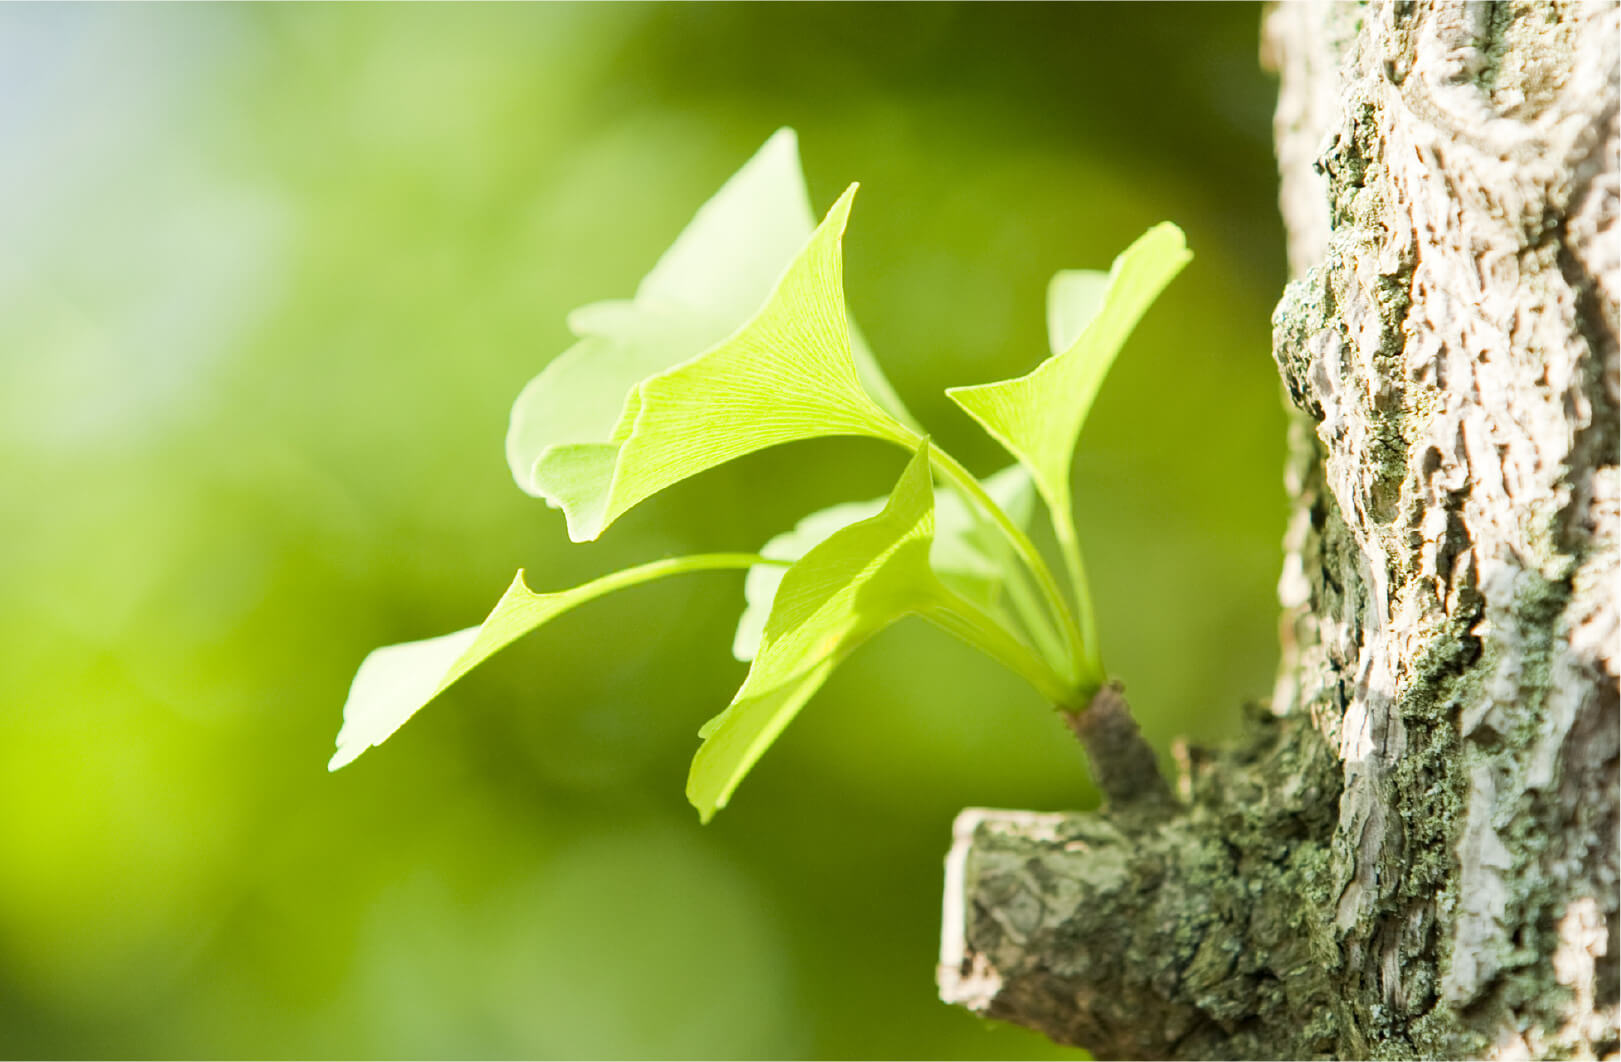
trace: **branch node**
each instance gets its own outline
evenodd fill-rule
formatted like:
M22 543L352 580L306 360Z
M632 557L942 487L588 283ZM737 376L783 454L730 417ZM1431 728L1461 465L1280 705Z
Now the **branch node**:
M1168 815L1177 811L1178 805L1160 770L1154 751L1144 739L1132 715L1120 682L1112 681L1101 689L1086 707L1078 712L1064 710L1061 714L1084 748L1095 780L1107 803L1114 810Z

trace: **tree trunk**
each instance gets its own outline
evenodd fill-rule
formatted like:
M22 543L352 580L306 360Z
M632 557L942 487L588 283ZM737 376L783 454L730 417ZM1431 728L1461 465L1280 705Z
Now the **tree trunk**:
M1288 486L1294 500L1280 588L1284 660L1270 707L1254 711L1238 749L1180 754L1182 803L1174 815L1146 815L1120 800L1095 815L965 811L950 858L940 977L943 998L1112 1057L1589 1057L1617 1052L1618 638L1618 356L1617 105L1621 10L1615 3L1283 3L1266 14L1264 55L1282 77L1276 128L1292 279L1274 315L1274 355L1296 413Z

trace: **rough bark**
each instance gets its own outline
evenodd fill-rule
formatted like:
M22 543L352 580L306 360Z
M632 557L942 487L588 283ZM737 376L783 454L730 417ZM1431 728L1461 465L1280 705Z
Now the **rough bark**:
M1617 104L1621 11L1615 3L1284 3L1266 15L1264 53L1281 78L1276 131L1292 279L1274 315L1274 355L1297 416L1287 481L1294 503L1280 588L1284 660L1272 699L1234 750L1183 753L1180 812L1145 818L1128 805L1082 815L965 811L949 863L940 980L943 998L1112 1057L1595 1057L1618 1051L1618 605L1618 357Z

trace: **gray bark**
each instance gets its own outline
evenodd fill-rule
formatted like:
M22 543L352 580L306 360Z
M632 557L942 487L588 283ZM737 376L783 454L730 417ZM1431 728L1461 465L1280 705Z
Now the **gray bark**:
M1276 131L1292 279L1274 315L1274 355L1297 416L1287 480L1294 502L1280 587L1285 656L1276 688L1235 749L1181 752L1180 810L1150 817L1121 802L1092 815L965 811L949 863L940 981L943 998L1112 1057L1598 1057L1618 1051L1618 635L1618 297L1621 293L1617 111L1621 10L1615 3L1283 3L1267 13L1263 51L1281 79Z

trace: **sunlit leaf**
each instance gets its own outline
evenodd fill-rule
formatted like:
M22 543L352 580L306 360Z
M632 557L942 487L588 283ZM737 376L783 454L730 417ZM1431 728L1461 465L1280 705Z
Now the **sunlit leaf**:
M1049 349L1050 355L1058 355L1069 349L1096 315L1108 290L1110 273L1099 270L1061 270L1049 282L1046 302Z
M977 604L994 606L1008 569L1002 558L1007 548L1005 542L974 513L957 492L947 490L935 496L935 532L930 554L930 564L944 584ZM837 504L804 517L791 530L771 538L760 551L762 556L794 562L838 530L880 512L887 499ZM733 652L738 660L752 660L761 640L773 599L786 574L782 566L760 565L749 570L744 586L746 604L734 637ZM1029 473L1016 463L983 480L986 491L1018 525L1028 524L1035 502Z
M376 649L360 664L343 711L344 719L328 770L340 769L371 747L381 744L421 708L480 663L521 636L577 606L618 589L685 572L748 567L760 559L752 554L710 554L663 560L621 571L564 591L536 594L526 586L521 569L484 624L438 637Z
M843 297L840 242L853 190L846 192L819 227L813 225L792 130L780 130L703 208L640 285L634 299L593 304L570 314L570 327L581 339L528 384L514 405L506 449L519 486L565 511L572 540L591 540L631 506L683 478L755 450L787 441L836 434L873 435L910 442L916 435L911 421L848 320Z
M934 528L928 444L924 443L909 463L881 512L835 531L789 568L774 599L761 643L747 677L729 706L699 732L704 741L689 772L688 797L706 822L726 802L743 777L838 664L863 641L904 615L922 610L938 599L940 587L927 562Z
M1165 222L1151 229L1118 257L1106 277L1078 271L1058 274L1050 288L1049 333L1055 344L1069 338L1068 344L1026 376L994 383L949 389L947 394L1028 467L1056 519L1070 513L1070 469L1075 444L1100 385L1129 334L1152 301L1191 258L1180 229Z

